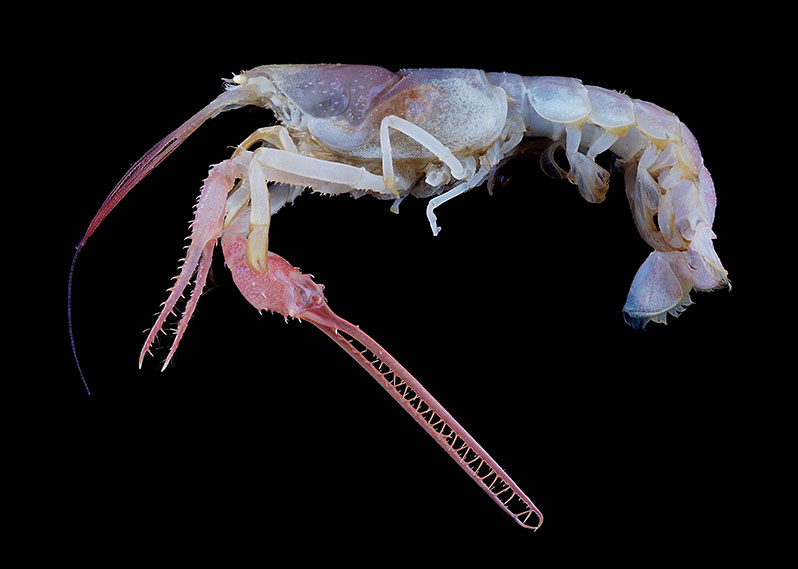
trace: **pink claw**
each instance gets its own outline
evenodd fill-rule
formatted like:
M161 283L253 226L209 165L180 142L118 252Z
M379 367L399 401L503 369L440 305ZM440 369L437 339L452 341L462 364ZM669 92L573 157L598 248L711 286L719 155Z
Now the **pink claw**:
M309 275L304 274L278 255L268 252L268 272L262 274L250 268L246 260L246 245L247 218L243 214L226 229L221 241L226 262L240 291L253 306L310 322L330 337L366 370L478 484L493 500L521 526L536 530L542 523L543 516L533 503L499 465L419 382L381 346L356 326L336 315L328 306L323 294L323 285L315 283Z

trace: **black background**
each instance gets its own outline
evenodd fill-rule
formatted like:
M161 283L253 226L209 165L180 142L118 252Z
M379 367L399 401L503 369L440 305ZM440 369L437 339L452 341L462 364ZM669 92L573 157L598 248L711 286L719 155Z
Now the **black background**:
M707 29L699 22L666 31L607 24L595 16L564 27L512 11L496 17L431 11L377 15L355 10L312 18L288 6L262 12L251 5L249 11L180 15L166 22L158 13L101 15L102 24L71 24L52 37L50 57L28 67L26 78L35 77L36 161L28 179L42 189L58 225L47 225L46 275L32 274L50 293L27 344L48 347L29 359L24 384L34 387L32 412L15 425L21 435L36 434L29 471L25 530L69 537L71 555L87 555L102 543L114 558L147 558L159 547L163 558L217 558L224 567L290 554L300 561L453 559L488 551L498 560L612 561L643 566L655 560L740 555L752 539L746 529L763 503L762 486L752 481L768 451L761 445L782 418L766 410L778 385L776 348L764 339L770 310L757 312L762 247L750 227L756 217L740 151L752 133L741 127L735 89L745 48L734 42L699 44ZM194 203L209 166L228 157L232 146L273 119L266 110L244 109L211 120L131 193L88 242L76 265L73 300L74 332L80 361L93 393L87 397L72 361L66 323L65 283L73 249L108 191L138 157L219 93L223 78L263 63L353 62L388 67L470 67L532 75L572 76L658 104L678 114L697 137L717 189L716 248L730 274L734 290L694 294L695 305L676 321L638 333L624 323L620 312L635 272L649 252L633 226L620 174L615 175L605 204L584 203L573 185L543 176L534 157L506 168L510 181L491 196L481 187L437 209L441 234L433 239L420 200L405 200L398 216L389 212L390 201L306 195L274 217L269 246L324 284L330 306L389 349L483 445L545 513L545 523L536 534L517 527L354 362L312 326L257 312L239 295L217 254L212 279L171 367L160 373L168 341L137 370L138 352L179 264Z

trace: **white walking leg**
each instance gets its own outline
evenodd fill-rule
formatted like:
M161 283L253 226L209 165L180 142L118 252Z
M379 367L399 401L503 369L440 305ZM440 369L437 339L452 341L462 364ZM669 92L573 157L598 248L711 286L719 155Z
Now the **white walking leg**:
M247 239L246 252L247 262L252 269L262 273L267 272L268 240L268 233L270 225L271 213L270 195L263 169L260 163L259 154L266 149L258 149L254 154L248 170L250 205L249 234Z
M426 210L427 216L433 233L436 237L440 231L440 227L437 224L437 218L433 210L443 203L479 185L485 180L487 172L482 168L473 175L469 180L460 183L451 189L429 201Z
M382 177L372 174L363 168L309 157L290 151L274 148L262 147L252 152L241 150L236 159L240 161L250 158L246 178L227 200L226 225L248 202L251 207L249 215L249 232L246 255L250 268L259 272L267 272L268 234L271 219L272 201L268 183L276 182L302 188L310 187L317 191L330 194L347 193L354 189L367 190L388 194L389 190L385 186Z
M406 135L426 148L445 164L449 167L452 175L455 179L461 180L467 175L467 171L460 162L447 147L427 131L404 119L394 115L388 115L382 119L380 126L380 141L382 157L383 178L388 189L398 198L399 194L396 185L389 132L389 128L399 131Z

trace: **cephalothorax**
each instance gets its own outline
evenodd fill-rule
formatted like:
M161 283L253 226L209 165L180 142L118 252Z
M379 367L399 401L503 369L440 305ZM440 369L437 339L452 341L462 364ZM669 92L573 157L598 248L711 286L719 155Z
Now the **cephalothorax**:
M106 199L78 246L78 251L118 201L206 120L224 111L252 104L272 109L280 124L259 129L237 146L231 157L212 167L197 204L188 253L172 290L141 352L140 363L194 275L195 283L164 366L172 357L196 305L209 271L213 248L220 237L226 262L240 291L253 306L312 322L355 358L520 525L537 528L543 519L536 507L498 465L422 386L386 351L355 326L337 317L327 306L320 286L269 250L268 237L272 216L307 189L327 194L369 195L390 201L393 212L407 196L429 198L427 216L434 235L439 232L435 209L446 201L486 182L489 186L500 163L518 153L529 138L551 140L540 159L546 170L575 184L586 200L601 203L609 186L609 173L594 161L600 153L611 151L624 173L627 195L639 234L654 249L635 276L623 312L627 322L638 328L680 313L690 304L690 291L714 289L728 284L727 274L713 248L714 187L694 137L672 112L622 94L562 77L532 77L465 69L418 69L395 72L372 66L340 65L268 65L233 76L221 95L154 147L131 168ZM559 166L553 154L562 150L568 167Z

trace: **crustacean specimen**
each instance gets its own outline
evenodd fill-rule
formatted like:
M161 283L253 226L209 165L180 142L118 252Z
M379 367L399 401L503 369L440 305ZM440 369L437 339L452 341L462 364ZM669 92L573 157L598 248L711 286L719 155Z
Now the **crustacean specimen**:
M655 105L570 78L520 75L463 69L417 69L394 72L378 67L350 65L267 65L233 76L222 94L150 150L127 172L104 202L78 246L78 252L105 217L130 190L206 120L231 109L254 104L273 110L280 124L260 128L238 145L231 157L212 167L197 203L187 254L171 292L141 351L139 365L193 278L195 282L164 365L172 358L204 287L215 245L220 239L225 260L241 293L254 306L313 323L363 366L505 511L524 527L539 527L543 517L532 502L489 455L405 368L363 331L332 313L318 284L269 249L269 230L273 215L308 189L325 194L369 195L390 201L394 212L408 195L428 199L427 216L434 235L439 231L435 210L443 203L481 184L491 185L499 164L518 153L528 139L549 139L540 161L549 172L569 180L589 202L602 202L609 187L609 173L594 161L603 151L613 152L624 175L628 199L639 234L654 249L635 276L623 312L627 322L640 329L650 321L664 322L667 314L678 315L689 305L691 290L710 290L728 284L727 274L713 248L714 187L693 135L675 115ZM564 153L567 169L556 162L555 152Z

